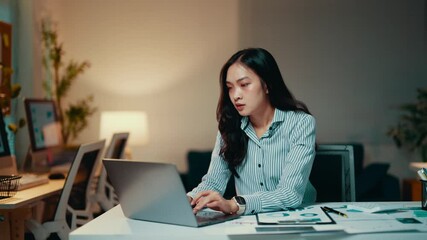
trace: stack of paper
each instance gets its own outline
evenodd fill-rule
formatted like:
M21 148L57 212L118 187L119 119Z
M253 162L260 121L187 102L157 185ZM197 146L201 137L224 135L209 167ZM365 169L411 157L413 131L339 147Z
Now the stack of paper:
M378 204L374 202L354 202L352 203L347 205L347 209L357 210L358 211L370 213L375 213L389 211L402 209L404 206L401 204L392 204L394 203L387 204L381 203L383 204Z

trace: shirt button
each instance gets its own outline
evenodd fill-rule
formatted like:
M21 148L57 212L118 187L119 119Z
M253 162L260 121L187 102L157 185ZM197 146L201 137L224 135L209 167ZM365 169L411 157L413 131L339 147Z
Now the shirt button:
M260 185L263 186L264 185L261 181Z
M258 164L258 167L261 168L261 164Z

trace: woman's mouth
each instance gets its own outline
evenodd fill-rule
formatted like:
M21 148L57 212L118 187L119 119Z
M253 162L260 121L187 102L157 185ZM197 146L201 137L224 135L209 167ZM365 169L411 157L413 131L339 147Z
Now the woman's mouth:
M237 110L238 112L239 110L239 112L243 110L245 106L244 104L236 104L235 106Z

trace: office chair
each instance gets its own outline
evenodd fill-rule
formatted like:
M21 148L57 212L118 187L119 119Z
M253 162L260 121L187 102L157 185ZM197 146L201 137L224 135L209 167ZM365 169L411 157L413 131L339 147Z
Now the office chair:
M101 154L105 144L105 140L100 141L88 144L84 144L80 146L66 178L56 209L54 216L52 220L41 223L34 219L27 220L25 224L26 226L34 236L36 240L43 239L47 239L52 233L56 233L60 239L68 239L69 233L83 223L87 222L93 218L91 212L87 210L91 208L90 204L86 204L88 201L87 197L89 196L88 192L93 181L95 172L95 166L100 163ZM84 220L80 220L81 216L85 218Z
M101 163L101 173L99 178L98 185L96 191L96 196L95 198L101 207L103 211L107 211L119 203L117 195L116 195L113 187L108 180L106 171L104 166ZM124 151L129 135L128 131L123 133L116 133L114 134L105 154L105 158L122 159L124 154Z
M354 165L354 153L352 145L336 144L320 144L317 149L310 176L310 181L316 189L317 193L317 202L354 202L356 199Z

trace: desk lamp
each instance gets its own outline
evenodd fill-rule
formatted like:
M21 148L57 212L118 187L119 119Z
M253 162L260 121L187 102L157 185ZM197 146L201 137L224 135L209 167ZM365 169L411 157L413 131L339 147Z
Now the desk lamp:
M100 139L110 139L114 133L124 132L128 132L130 133L128 142L125 149L125 156L128 160L132 158L131 147L136 146L147 145L149 137L147 116L145 112L139 111L101 111L100 130Z

